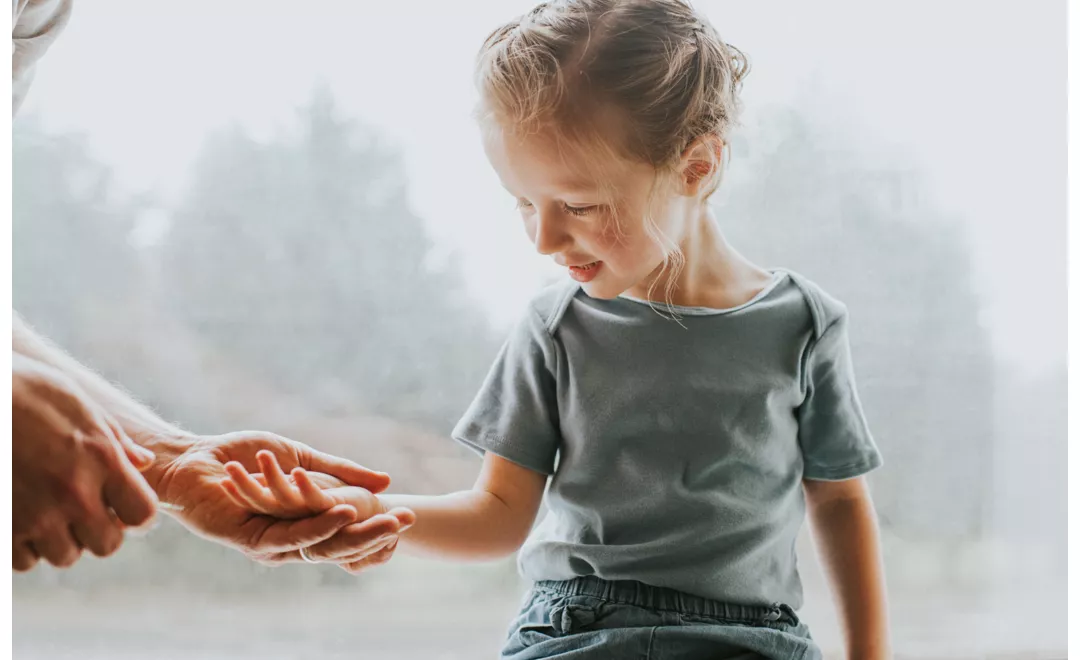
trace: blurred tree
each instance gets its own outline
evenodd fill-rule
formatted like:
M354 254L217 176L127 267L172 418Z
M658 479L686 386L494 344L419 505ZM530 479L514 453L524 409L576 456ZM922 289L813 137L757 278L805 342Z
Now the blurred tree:
M138 292L137 262L126 238L134 224L134 208L111 199L110 172L91 157L83 140L74 136L52 136L45 134L31 116L18 121L12 134L13 184L13 244L12 293L14 307L42 332L75 353L82 353L93 336L88 328L115 329L123 322L116 313L129 306Z
M140 224L153 200L146 195L122 199L113 186L111 171L95 159L80 136L46 134L32 116L17 121L13 131L13 307L43 334L112 381L137 393L138 398L172 418L180 418L198 427L217 421L201 412L204 408L185 372L163 364L176 354L175 333L163 331L169 324L167 307L159 304L145 249L136 248Z
M399 155L371 133L340 117L328 92L318 91L300 114L299 132L260 144L237 129L221 132L209 141L195 167L193 181L176 215L165 249L164 289L184 319L221 354L270 380L284 391L305 397L328 413L368 412L421 423L445 433L467 405L497 348L482 313L468 301L453 262L435 269L429 262L431 247L422 220L409 209L405 177Z

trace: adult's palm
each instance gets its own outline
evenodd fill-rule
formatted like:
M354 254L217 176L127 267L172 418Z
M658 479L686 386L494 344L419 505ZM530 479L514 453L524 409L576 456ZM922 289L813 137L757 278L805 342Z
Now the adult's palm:
M183 508L173 514L193 532L211 540L237 548L253 559L269 564L300 559L297 550L331 538L348 525L350 545L355 544L360 553L365 548L379 548L393 543L402 521L393 513L357 522L355 509L348 505L340 505L313 517L296 520L281 520L252 513L242 508L225 495L220 483L226 475L224 464L236 460L252 473L259 470L255 455L262 450L271 451L286 472L298 466L310 472L327 474L351 485L366 488L374 493L384 491L390 483L389 475L367 469L352 462L317 451L301 443L266 432L238 432L200 438L165 466L157 490L162 501Z

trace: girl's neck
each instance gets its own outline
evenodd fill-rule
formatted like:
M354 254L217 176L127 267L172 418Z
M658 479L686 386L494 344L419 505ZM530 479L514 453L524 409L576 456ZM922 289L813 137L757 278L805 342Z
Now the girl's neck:
M706 307L720 309L735 307L749 301L771 282L772 274L752 263L736 251L725 238L711 209L704 205L689 221L680 246L684 259L681 267L676 273L671 266L658 268L650 278L630 289L627 293L632 296L657 302L692 307ZM672 274L675 278L672 287Z

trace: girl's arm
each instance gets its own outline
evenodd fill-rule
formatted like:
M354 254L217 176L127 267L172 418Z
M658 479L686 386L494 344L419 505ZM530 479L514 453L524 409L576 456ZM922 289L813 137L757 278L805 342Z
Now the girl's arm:
M485 457L480 474L472 490L437 496L395 495L375 495L363 488L345 486L339 479L297 468L287 475L283 472L275 456L269 452L259 452L258 461L262 473L251 474L239 462L229 462L225 467L228 477L221 482L222 489L236 504L256 514L281 518L303 518L346 503L354 508L360 521L392 510L411 509L417 521L398 537L403 549L432 557L457 560L493 560L512 554L521 546L530 531L540 505L547 477L489 452Z
M804 480L804 486L815 542L839 606L849 659L874 660L891 657L888 629L885 582L876 517L865 481L862 477L837 482Z
M501 558L517 551L525 540L535 520L547 480L546 476L488 452L485 456L479 477L471 490L437 496L393 495L380 494L378 498L386 510L404 506L416 513L416 523L400 536L400 547L408 552L449 560L489 560Z

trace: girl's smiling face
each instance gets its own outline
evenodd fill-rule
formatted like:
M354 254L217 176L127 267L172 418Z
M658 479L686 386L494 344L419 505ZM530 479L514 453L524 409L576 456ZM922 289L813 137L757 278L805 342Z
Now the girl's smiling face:
M649 194L662 182L656 169L648 164L610 157L603 159L603 173L583 163L600 162L597 158L575 158L573 150L559 150L557 137L541 134L522 135L491 125L484 133L485 152L503 185L517 200L527 234L540 254L551 256L559 265L567 268L571 277L581 283L587 294L597 298L613 298L645 282L664 265L666 253L663 236L669 237L672 249L678 245L684 223L680 213L679 194Z

